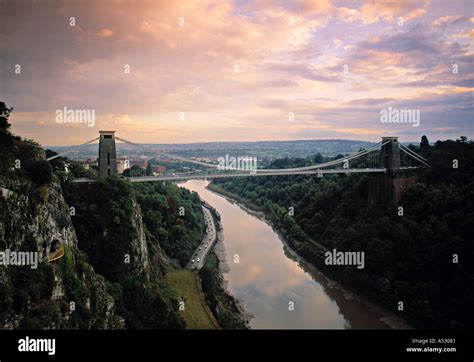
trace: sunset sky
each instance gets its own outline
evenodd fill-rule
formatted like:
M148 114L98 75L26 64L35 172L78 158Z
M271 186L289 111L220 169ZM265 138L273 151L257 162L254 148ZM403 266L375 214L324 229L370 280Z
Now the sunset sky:
M382 135L399 135L402 141L418 140L423 133L432 141L465 135L474 139L473 106L474 67L473 61L474 15L471 0L369 1L309 0L283 1L260 0L254 1L136 1L114 0L92 1L0 1L0 99L16 109L10 117L14 132L47 145L70 145L82 143L97 136L99 130L116 130L119 135L134 142L151 143L317 139L339 138L378 141ZM389 107L420 110L421 125L380 123L380 111ZM96 124L58 124L55 119L55 111L63 108L95 110ZM15 65L21 65L21 73L15 73ZM75 26L70 26L71 17L75 18ZM124 73L127 64L131 73Z

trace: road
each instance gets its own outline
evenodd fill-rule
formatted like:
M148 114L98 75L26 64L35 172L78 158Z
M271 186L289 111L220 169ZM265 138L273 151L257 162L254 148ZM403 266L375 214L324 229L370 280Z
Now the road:
M206 232L200 244L193 254L193 255L187 266L188 269L199 269L203 267L206 258L213 245L216 238L216 227L213 218L209 209L203 206L202 207L204 216L206 224Z

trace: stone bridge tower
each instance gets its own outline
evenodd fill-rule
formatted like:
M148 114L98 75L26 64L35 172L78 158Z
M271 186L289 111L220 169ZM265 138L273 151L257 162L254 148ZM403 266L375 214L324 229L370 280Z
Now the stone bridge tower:
M368 193L369 201L381 203L387 203L393 201L398 202L401 196L411 184L415 183L415 177L408 175L408 172L401 169L400 152L398 137L382 137L382 142L390 141L381 147L380 156L380 167L385 168L387 173L383 174L369 174Z
M401 165L400 160L400 150L398 141L398 137L382 137L382 143L389 141L390 142L382 146L380 154L380 163L381 167L387 168L387 172L392 172L400 168Z
M99 145L99 156L98 160L99 168L99 177L105 177L117 174L117 159L116 152L115 135L115 131L99 131L100 136Z

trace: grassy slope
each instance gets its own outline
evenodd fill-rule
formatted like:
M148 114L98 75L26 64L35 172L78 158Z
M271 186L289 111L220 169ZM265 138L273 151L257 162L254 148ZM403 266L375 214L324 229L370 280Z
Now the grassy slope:
M169 288L175 291L179 300L185 301L185 310L180 312L184 320L186 321L187 329L218 329L218 324L209 309L205 301L200 285L200 281L198 275L192 271L184 270L169 270L166 275L166 283Z

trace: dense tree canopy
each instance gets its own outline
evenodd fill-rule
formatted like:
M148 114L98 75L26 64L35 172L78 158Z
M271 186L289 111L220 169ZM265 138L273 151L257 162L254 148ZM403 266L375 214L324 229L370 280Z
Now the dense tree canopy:
M217 185L263 208L270 219L283 233L292 247L309 261L324 269L322 253L325 249L360 250L366 252L366 267L361 272L349 267L326 268L327 273L333 273L344 280L347 284L394 308L397 301L405 301L405 315L416 325L428 327L474 326L474 319L471 309L474 304L474 293L470 286L474 284L474 268L472 262L474 255L473 235L474 215L474 144L462 138L456 141L437 142L434 147L426 147L427 139L421 142L426 146L420 149L414 148L428 159L432 167L418 174L417 182L404 194L399 204L377 205L369 203L367 198L368 180L366 175L332 176L322 178L299 176L219 179L215 181ZM404 216L397 216L398 206L404 206ZM278 166L292 165L289 160L278 161ZM453 263L453 254L459 255L459 263ZM294 216L289 215L289 207L294 207Z
M123 292L118 294L122 307L120 311L125 317L128 328L174 328L183 327L183 322L176 312L177 303L171 299L163 285L157 287L165 270L163 264L164 253L183 266L187 263L202 237L204 224L199 197L182 188L170 183L147 183L134 185L117 177L108 177L88 186L65 183L63 187L67 203L75 208L76 214L73 220L78 239L78 246L87 253L94 268L110 282L119 284ZM142 273L138 273L140 256L136 246L145 235L150 263L147 277ZM130 255L130 263L124 263L124 255ZM140 220L142 220L145 228L140 231Z

